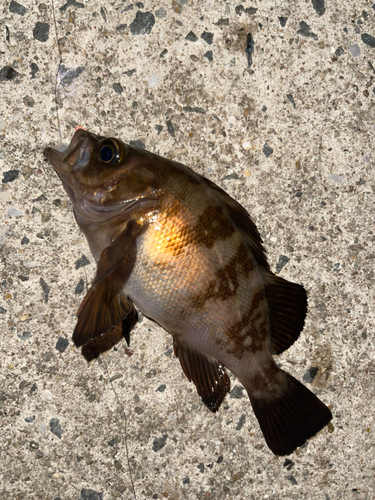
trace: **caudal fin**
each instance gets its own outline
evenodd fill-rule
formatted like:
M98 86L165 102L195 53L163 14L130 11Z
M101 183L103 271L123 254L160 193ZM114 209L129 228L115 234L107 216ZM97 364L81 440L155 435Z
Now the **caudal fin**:
M272 452L277 455L286 455L292 453L297 447L302 445L306 440L314 435L326 425L327 425L332 418L332 414L326 405L319 400L316 396L297 380L285 372L281 371L284 376L285 385L283 390L277 397L269 394L261 398L249 393L250 400L255 414L258 420L266 441Z

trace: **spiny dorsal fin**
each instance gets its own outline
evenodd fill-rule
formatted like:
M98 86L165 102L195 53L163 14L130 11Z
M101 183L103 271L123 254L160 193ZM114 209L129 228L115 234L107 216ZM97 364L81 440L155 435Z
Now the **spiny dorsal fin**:
M267 270L270 269L266 258L262 240L256 226L245 209L218 186L208 179L204 178L204 183L213 190L216 197L227 212L229 216L235 224L238 229L241 233L247 246L254 256L258 265Z
M305 289L299 284L293 283L272 274L268 274L265 281L266 285L266 294L269 310L271 337L269 340L269 347L272 354L280 354L291 346L297 339L302 331L307 310L307 295Z
M225 396L230 389L230 380L223 366L216 361L198 352L192 348L186 343L180 343L174 338L174 352L179 361L184 372L189 381L193 381L196 387L197 391L203 402L212 412L216 412L219 408Z

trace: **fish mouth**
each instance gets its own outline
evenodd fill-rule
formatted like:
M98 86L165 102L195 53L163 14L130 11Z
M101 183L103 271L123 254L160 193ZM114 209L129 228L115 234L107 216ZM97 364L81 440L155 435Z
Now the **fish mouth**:
M122 201L118 203L110 205L99 205L93 201L92 201L77 193L72 185L64 180L57 172L70 199L73 205L75 213L86 220L92 222L104 222L131 214L136 209L138 209L154 200L158 200L158 194L155 192L148 193L145 195ZM94 197L99 194L100 193L94 193Z
M91 150L96 142L102 138L83 129L78 129L72 138L69 146L57 148L48 147L43 150L45 159L50 163L59 175L63 173L64 169L67 170L67 167L75 167L81 155L82 157L82 150L87 151Z
M123 217L126 215L131 215L135 210L139 210L143 206L149 204L152 200L156 200L158 197L156 193L154 195L140 196L138 198L127 200L117 204L104 206L99 206L92 202L86 199L84 199L74 204L76 211L87 220L91 222L105 222L114 219ZM70 191L73 191L70 187L68 193L71 197ZM73 192L73 196L75 196Z

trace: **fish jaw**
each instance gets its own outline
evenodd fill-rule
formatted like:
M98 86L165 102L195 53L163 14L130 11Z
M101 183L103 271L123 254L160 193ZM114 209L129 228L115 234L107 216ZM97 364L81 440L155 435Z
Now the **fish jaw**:
M75 209L81 215L88 213L90 219L90 212L95 213L95 203L87 201L83 195L82 190L76 178L77 169L87 166L92 152L96 143L101 138L82 129L78 129L75 133L68 147L63 151L50 147L44 148L44 155L46 159L52 166L62 182L63 186L69 197Z

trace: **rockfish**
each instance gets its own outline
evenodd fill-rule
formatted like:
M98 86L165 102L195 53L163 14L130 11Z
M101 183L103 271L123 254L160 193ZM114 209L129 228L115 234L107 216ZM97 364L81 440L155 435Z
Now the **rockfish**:
M303 328L307 307L307 296L304 287L277 276L271 272L257 228L244 208L214 183L181 164L126 144L117 139L100 137L81 129L76 131L67 150L63 152L47 147L44 154L59 176L72 203L77 222L84 233L97 264L96 276L79 309L73 340L77 347L85 345L120 323L127 338L136 321L136 307L172 335L175 353L187 378L194 383L202 400L212 412L216 412L230 388L230 380L225 368L233 372L245 388L269 448L277 455L289 454L326 425L332 418L331 412L316 396L293 377L278 367L272 355L282 353L295 342Z

